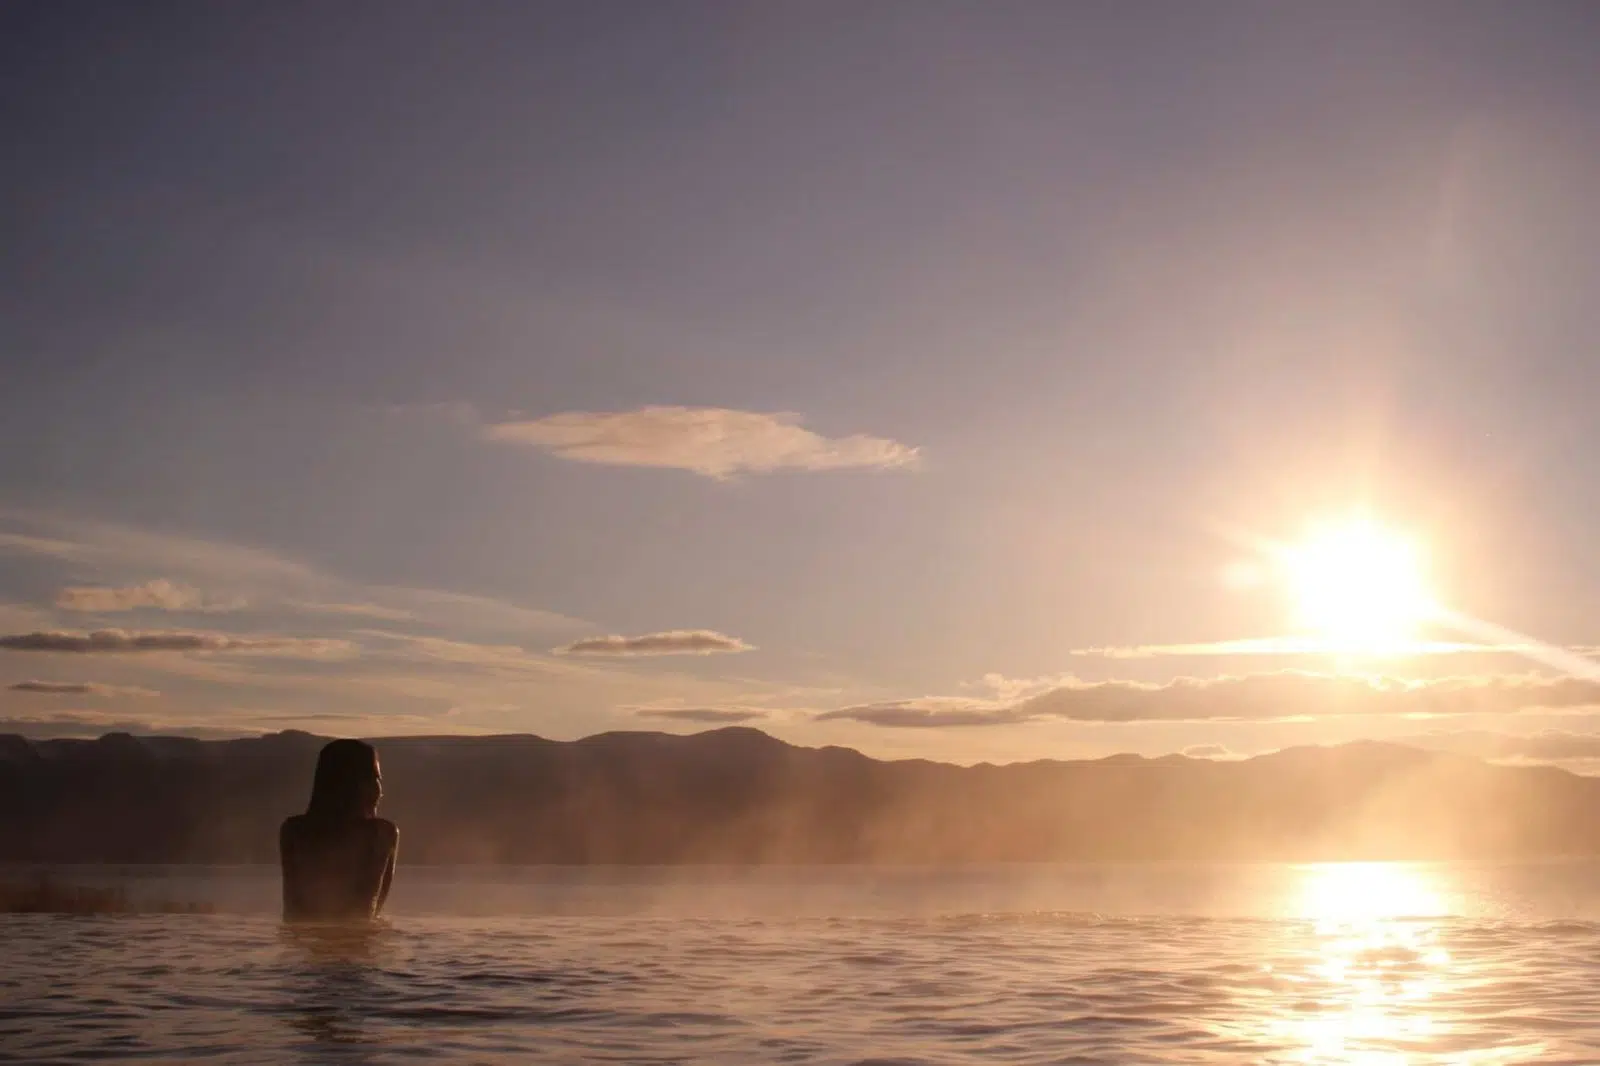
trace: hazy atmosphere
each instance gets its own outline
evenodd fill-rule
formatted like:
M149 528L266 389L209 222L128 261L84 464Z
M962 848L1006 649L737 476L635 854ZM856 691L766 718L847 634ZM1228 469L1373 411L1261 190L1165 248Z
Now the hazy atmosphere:
M481 1066L599 1062L814 1066L1575 1066L1600 1063L1600 224L1600 3L1595 0L0 0L0 1058L6 1060Z
M1221 758L1356 738L1398 739L1510 761L1600 769L1600 566L1595 557L1600 240L1597 9L1589 4L344 4L0 4L0 212L0 450L0 731L42 738L124 731L218 738L295 729L326 735L533 733L562 741L607 731L752 725L791 743L963 763L1179 752Z

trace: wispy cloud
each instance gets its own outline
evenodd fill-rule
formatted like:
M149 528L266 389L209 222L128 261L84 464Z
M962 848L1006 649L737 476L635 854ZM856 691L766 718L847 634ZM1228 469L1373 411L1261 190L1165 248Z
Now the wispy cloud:
M919 460L919 450L890 439L863 435L826 437L804 428L798 415L713 408L654 406L623 412L565 412L533 420L500 422L482 427L483 436L490 441L531 446L568 460L601 464L679 469L718 479L741 473L768 473L784 470L892 469L912 466Z
M50 557L65 560L81 557L81 546L74 541L10 532L0 532L0 552Z
M37 514L19 515L0 506L0 532L16 526L19 539L0 550L27 556L30 584L102 589L140 588L154 574L215 599L226 594L249 600L238 615L196 616L192 624L152 625L136 614L113 615L89 625L51 603L0 605L0 666L11 664L0 691L19 712L60 706L62 713L116 705L92 693L5 692L5 686L34 676L67 684L81 679L51 664L77 662L82 680L160 690L162 719L146 718L141 725L254 732L262 728L248 714L289 715L333 708L367 717L366 734L526 729L553 735L580 735L598 716L637 706L732 709L773 705L820 707L838 695L798 695L770 681L671 669L700 662L699 655L748 647L733 637L629 641L592 654L554 655L551 646L600 632L593 623L471 592L352 581L265 551ZM89 730L113 717L38 728ZM144 624L106 624L125 617ZM629 658L652 653L679 658Z
M561 663L514 645L487 644L384 631L361 631L361 636L382 641L389 647L379 651L380 656L414 665L439 664L472 668L487 674L504 676L566 674L582 668L574 664Z
M293 611L316 614L368 619L376 621L403 622L415 620L417 616L413 611L367 603L346 603L291 600L282 605Z
M147 652L257 652L294 656L320 657L351 652L352 646L346 641L281 637L244 637L212 632L178 631L133 631L117 629L103 629L89 632L59 631L40 631L0 636L0 649L11 651L84 654L109 654Z
M493 598L447 590L353 582L267 550L103 523L0 508L0 523L22 531L0 530L0 553L19 554L54 563L81 581L85 571L102 580L100 586L76 585L64 594L57 608L78 611L113 611L147 607L195 610L251 609L263 612L322 617L325 622L342 617L445 627L465 632L576 632L592 626L582 620ZM156 582L130 582L129 577L154 572L170 575Z
M633 711L638 717L707 724L734 724L768 718L768 712L754 708L708 708L637 708Z
M1456 731L1439 731L1395 738L1396 743L1493 759L1525 759L1555 762L1577 759L1600 759L1600 734L1550 730L1532 734L1512 734L1480 730Z
M9 603L0 603L0 633L29 631L37 629L47 629L59 624L55 610L27 604Z
M582 639L555 650L557 654L576 656L611 656L615 657L681 655L705 655L723 653L738 653L753 650L752 646L739 639L709 630L673 630L630 637L614 635Z
M988 726L1018 724L1042 716L1029 712L1022 704L1007 706L983 701L949 697L929 697L915 700L891 701L841 708L820 713L815 717L820 721L846 720L890 728L926 728Z
M1471 654L1526 654L1536 648L1530 644L1493 644L1473 642L1418 640L1385 644L1378 656L1371 647L1310 636L1282 636L1193 643L1085 647L1070 650L1072 656L1117 659L1144 659L1162 657L1292 656L1301 655L1359 655L1363 657L1393 659L1416 656Z
M328 579L313 568L265 550L167 533L156 533L125 526L8 509L0 511L0 519L12 527L21 526L30 532L0 531L0 551L38 556L115 572L124 579L128 570L174 574L207 587L216 583L231 588L265 585L276 587L315 586L325 584Z
M1405 680L1386 677L1283 671L1208 679L1182 678L1159 684L1117 680L1101 682L1067 681L1016 700L931 697L854 706L821 712L817 720L846 720L887 727L993 726L1045 720L1105 723L1172 721L1275 721L1365 715L1422 717L1600 707L1600 682L1580 678L1533 675L1494 675Z
M1233 752L1226 746L1222 744L1211 743L1191 745L1182 749L1181 754L1191 759L1229 760L1243 757Z
M68 738L96 738L110 733L202 739L223 739L254 736L292 728L333 736L379 737L436 732L439 723L433 718L411 715L370 715L331 713L245 713L231 708L204 714L133 718L121 713L81 710L35 715L18 715L0 718L0 734L15 734L38 740ZM456 732L483 732L458 726Z
M73 738L96 738L109 733L125 733L137 735L158 735L204 739L225 739L258 734L266 730L226 724L192 723L180 720L131 719L121 715L82 711L55 714L0 717L0 735L11 734L38 740Z
M142 687L111 685L89 682L60 682L40 680L25 680L8 686L9 691L43 695L80 695L110 697L124 696L151 697L159 695L156 691Z
M373 585L363 590L376 607L404 613L408 619L461 629L492 630L509 633L558 633L591 628L591 623L555 612L525 606L494 598L445 590L397 586Z
M196 611L213 612L237 610L246 606L243 599L209 599L197 588L163 579L157 579L135 585L116 587L92 586L74 586L63 589L57 596L56 606L63 610L88 613L115 613L147 608L171 611Z

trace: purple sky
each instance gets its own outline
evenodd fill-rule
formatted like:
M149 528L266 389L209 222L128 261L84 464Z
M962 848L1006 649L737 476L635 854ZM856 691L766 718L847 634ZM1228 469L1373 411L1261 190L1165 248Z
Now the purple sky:
M1567 649L1600 644L1600 485L1589 468L1600 447L1600 219L1599 12L1591 3L538 3L137 4L14 0L0 7L0 448L0 685L0 727L41 734L103 730L584 733L749 722L790 740L968 761L1415 736L1518 758L1593 757L1600 696L1516 655L1446 655L1357 666L1312 655L1086 655L1084 649L1208 644L1284 634L1291 614L1279 589L1236 589L1223 576L1249 556L1236 534L1290 538L1313 516L1363 505L1426 544L1439 594L1455 609ZM1354 668L1425 680L1426 701L1330 675Z

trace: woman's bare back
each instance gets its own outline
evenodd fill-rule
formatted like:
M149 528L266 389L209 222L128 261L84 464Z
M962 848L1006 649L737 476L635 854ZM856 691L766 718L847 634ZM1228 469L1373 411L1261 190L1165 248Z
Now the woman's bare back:
M369 920L377 916L386 900L391 885L397 853L398 831L393 823L377 817L330 820L300 814L285 819L280 831L280 858L282 863L284 916L288 920L314 921Z

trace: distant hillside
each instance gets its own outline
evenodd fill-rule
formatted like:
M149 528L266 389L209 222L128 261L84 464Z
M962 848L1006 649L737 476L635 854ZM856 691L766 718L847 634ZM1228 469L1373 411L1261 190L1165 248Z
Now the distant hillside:
M377 739L386 777L385 813L401 824L403 860L422 863L949 862L1116 859L1296 859L1499 857L1600 852L1600 781L1549 768L1512 768L1377 742L1290 750L1241 762L1217 763L1178 756L964 767L921 761L881 762L844 748L797 748L752 729L730 728L685 736L630 731L559 743L527 735ZM277 822L303 808L321 737L287 733L227 742L110 734L97 740L33 740L0 735L0 861L123 862L274 862Z

